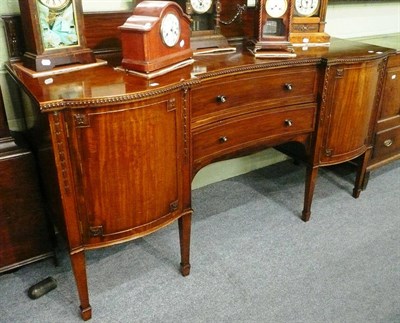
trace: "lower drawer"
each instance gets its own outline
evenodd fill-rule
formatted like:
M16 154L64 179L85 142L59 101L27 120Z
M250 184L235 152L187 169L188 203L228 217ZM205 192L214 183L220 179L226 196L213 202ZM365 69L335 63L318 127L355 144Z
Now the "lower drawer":
M374 150L373 155L373 159L380 159L390 157L393 155L400 153L400 126L395 128L377 133L375 140Z
M270 140L273 145L285 142L292 136L313 131L314 126L315 104L306 105L265 111L244 116L231 118L196 129L193 134L193 154L195 164L199 164L202 159L207 159L212 160L217 157L247 148Z

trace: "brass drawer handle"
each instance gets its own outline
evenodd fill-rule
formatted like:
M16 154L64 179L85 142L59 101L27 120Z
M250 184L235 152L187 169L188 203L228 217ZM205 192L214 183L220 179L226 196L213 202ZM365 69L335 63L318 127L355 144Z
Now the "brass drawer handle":
M392 139L389 139L385 140L383 144L384 144L384 146L388 147L392 146L393 142L393 140Z
M285 120L285 124L288 128L289 127L293 126L293 121L291 119L287 119Z
M216 99L218 103L225 103L227 101L227 97L223 95L218 95Z
M219 138L219 142L222 143L224 143L228 141L228 138L225 136L223 136Z
M294 86L290 83L285 83L284 87L285 87L286 90L291 91L292 91L293 87Z

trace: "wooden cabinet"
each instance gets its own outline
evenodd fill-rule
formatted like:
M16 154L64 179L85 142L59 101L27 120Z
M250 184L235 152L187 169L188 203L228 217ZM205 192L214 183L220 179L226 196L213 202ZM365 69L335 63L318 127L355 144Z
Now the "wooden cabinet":
M0 197L0 272L4 272L32 262L54 256L54 246L51 237L51 229L46 217L40 188L35 160L31 151L25 148L17 146L12 138L10 137L0 91Z
M369 172L392 161L400 158L400 52L396 55L392 55L388 58L386 70L383 80L383 89L377 121L375 126L372 157L368 165L367 170Z
M68 144L72 156L71 167L76 187L78 214L86 214L79 219L82 230L83 244L88 247L107 245L111 241L126 239L142 236L175 220L184 213L183 179L185 178L184 161L188 162L188 156L184 157L184 147L182 113L182 100L179 91L168 95L148 101L123 104L112 107L108 106L66 111L63 116L58 114L53 116L55 126L63 119L68 127ZM62 155L69 152L61 151L57 143L58 153ZM61 143L63 138L57 138Z
M362 188L362 182L364 178L372 147L372 133L377 114L380 95L380 80L384 72L385 56L379 54L368 56L361 55L357 58L326 61L323 65L324 72L323 84L320 88L321 94L321 102L318 119L313 153L310 157L306 186L306 190L303 214L303 220L308 221L310 217L311 202L315 184L315 180L319 167L345 162L360 157L353 193L353 197L358 197Z
M189 117L187 91L181 83L151 88L155 85L141 79L133 78L104 66L93 73L80 72L81 85L76 87L76 75L52 76L54 83L45 85L47 78L25 78L29 87L42 89L34 95L42 96L67 95L86 95L77 100L66 100L64 104L57 100L33 101L33 113L41 110L46 113L35 113L36 119L30 131L31 143L36 147L42 168L47 164L46 169L43 173L48 200L57 201L63 205L59 215L56 207L52 209L55 222L66 235L70 253L71 262L77 284L82 318L86 320L91 317L85 262L85 250L108 246L144 236L178 220L181 252L181 275L188 275L190 270L189 257L190 227L191 220L190 193ZM53 186L53 177L58 177L58 191ZM107 96L107 91L114 94L116 90L124 92L119 95ZM137 92L125 93L130 88L143 89ZM101 92L106 95L98 97L88 95ZM72 92L60 91L60 88L70 88ZM74 79L73 86L66 86ZM89 76L85 83L83 75ZM48 146L50 138L52 149ZM157 81L162 83L162 77Z
M53 213L60 213L67 237L72 266L76 280L82 316L85 320L91 317L85 263L85 250L112 245L149 234L177 220L179 225L182 275L190 274L189 253L191 211L191 180L199 169L215 161L240 156L285 143L299 143L306 155L307 166L303 219L309 220L312 198L319 167L343 162L357 158L361 160L354 192L358 195L362 176L365 172L372 146L372 136L378 108L386 59L390 51L374 46L333 39L330 47L302 49L296 47L297 57L289 59L256 59L248 51L239 49L236 53L198 56L193 65L149 80L105 66L62 74L32 77L15 64L6 65L9 73L19 87L29 94L36 119L30 133L32 144L37 150L48 200L61 202L62 211L58 212L56 207L51 208ZM54 189L53 178L57 178L59 191Z

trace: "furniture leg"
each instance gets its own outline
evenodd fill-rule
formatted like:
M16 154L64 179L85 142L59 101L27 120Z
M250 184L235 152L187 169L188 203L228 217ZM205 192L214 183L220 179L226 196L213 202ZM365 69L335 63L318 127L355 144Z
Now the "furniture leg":
M181 275L185 276L189 275L190 271L190 264L189 260L190 254L190 246L191 224L191 218L192 212L187 212L179 218L178 222L179 228L180 245L181 257L181 261L180 265L181 269Z
M92 315L92 311L91 307L89 303L89 298L88 291L86 270L85 255L83 250L75 252L71 252L70 255L72 267L74 273L80 301L80 307L81 315L82 319L86 321L90 319Z
M366 175L366 170L371 153L372 149L370 148L368 149L367 149L365 153L362 155L360 164L359 165L357 171L355 183L353 191L353 196L354 198L358 198L364 186L365 179Z
M370 177L370 171L366 171L362 185L362 190L366 190L366 188L367 188Z
M309 221L311 213L311 207L314 191L315 186L319 168L317 167L319 166L307 166L306 177L305 189L304 202L304 207L302 213L302 220L306 222Z

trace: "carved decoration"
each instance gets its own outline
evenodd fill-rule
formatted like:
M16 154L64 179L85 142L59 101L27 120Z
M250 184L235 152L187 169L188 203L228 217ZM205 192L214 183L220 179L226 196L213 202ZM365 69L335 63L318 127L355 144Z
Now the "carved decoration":
M54 126L54 130L56 141L55 150L55 154L57 154L61 168L62 178L62 185L66 193L70 195L70 186L69 182L67 162L66 154L66 149L63 138L64 132L62 121L58 112L53 113Z
M336 70L336 78L344 78L344 69L342 68L340 68Z
M140 92L107 98L90 99L74 100L69 100L48 102L41 104L40 107L41 111L53 111L62 110L66 108L85 108L92 107L107 106L124 103L129 103L166 94L183 88L184 84L183 82L163 88L144 92Z
M90 127L90 119L88 114L74 114L74 116L75 124L76 128L85 128Z
M91 237L98 237L103 236L103 226L92 226L90 227L89 228L89 233Z
M172 99L168 100L167 105L167 111L170 112L175 111L176 109L176 102L175 98L170 98Z
M189 88L186 86L183 90L183 129L184 149L184 156L185 162L189 162L189 143L188 126L189 128L188 113L189 107L188 100L188 96Z

